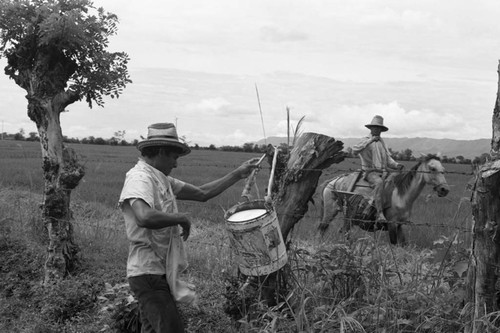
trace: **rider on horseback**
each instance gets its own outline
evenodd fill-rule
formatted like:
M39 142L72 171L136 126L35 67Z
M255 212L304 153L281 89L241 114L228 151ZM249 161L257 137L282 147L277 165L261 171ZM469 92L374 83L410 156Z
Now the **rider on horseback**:
M381 132L389 131L387 127L383 125L383 117L376 115L370 124L364 125L371 131L370 135L364 138L356 145L352 147L353 154L360 156L364 179L368 181L374 188L373 198L375 207L377 211L377 222L387 222L383 212L382 199L382 193L384 186L384 179L387 173L388 169L393 169L402 170L404 166L396 162L391 156L384 142L381 137Z

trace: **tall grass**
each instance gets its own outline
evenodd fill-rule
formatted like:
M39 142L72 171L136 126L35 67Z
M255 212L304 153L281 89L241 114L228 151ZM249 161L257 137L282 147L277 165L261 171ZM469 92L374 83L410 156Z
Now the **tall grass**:
M460 331L468 322L464 293L466 252L466 226L470 218L467 184L471 179L469 166L446 165L451 192L446 199L435 197L429 187L416 202L412 219L418 226L406 226L411 245L405 248L389 247L385 232L369 233L358 230L349 241L337 232L341 220L321 240L316 233L319 214L319 206L310 204L308 213L292 233L292 240L286 272L289 283L286 294L275 306L268 306L257 297L233 317L224 312L228 305L228 293L236 293L243 301L252 298L234 290L235 267L224 224L223 212L238 202L244 183L239 183L220 196L206 203L182 202L179 209L191 212L195 222L190 239L186 243L190 264L185 278L196 285L200 298L199 309L182 307L190 332L441 332ZM82 257L82 270L58 290L48 294L39 291L45 250L42 226L39 221L42 188L39 143L0 141L3 157L0 161L0 232L0 252L7 261L0 261L0 331L65 332L112 332L118 323L124 327L134 318L133 304L124 278L127 253L127 243L120 214L116 205L126 171L135 164L139 152L133 147L74 145L86 165L86 177L72 195L75 231ZM195 151L181 160L173 176L198 185L222 176L256 154L203 151ZM349 159L324 171L320 181L359 167L357 159ZM263 194L269 175L269 169L259 171L256 183ZM27 267L31 270L27 281L21 279ZM12 251L14 244L22 244L23 248ZM32 264L25 265L27 256L33 258ZM407 162L407 170L414 163ZM75 303L79 297L83 303Z
M465 230L470 220L470 193L467 186L472 178L470 165L462 165L448 164L446 177L451 189L450 194L444 198L437 198L430 187L426 187L414 205L412 220L418 226L406 227L410 242L422 247L431 246L433 241L441 235L451 235L456 229ZM72 193L73 200L102 204L112 209L116 207L125 174L136 162L139 154L135 147L84 145L71 145L81 157L86 169L86 174L79 186ZM4 157L0 160L0 186L5 187L21 188L37 193L42 193L43 183L40 160L40 148L37 142L8 141L0 141L0 148ZM184 181L199 185L222 176L238 166L244 161L253 157L259 157L259 154L195 150L191 154L180 159L178 168L173 170L172 175ZM223 224L223 212L239 201L243 185L239 183L207 203L201 203L185 201L180 203L180 210L191 212L193 216ZM306 217L295 227L294 236L310 238L314 236L314 230L321 214L319 204L310 204ZM347 159L343 162L333 165L323 172L319 182L359 168L359 159ZM257 186L262 198L268 181L270 168L264 161L264 169L257 174ZM403 162L408 170L416 162ZM315 201L319 202L319 192L315 196Z

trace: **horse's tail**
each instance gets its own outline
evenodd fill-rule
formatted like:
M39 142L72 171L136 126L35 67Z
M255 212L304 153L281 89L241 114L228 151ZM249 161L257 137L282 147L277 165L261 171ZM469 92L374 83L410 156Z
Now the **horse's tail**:
M320 211L320 221L324 220L323 219L324 211L324 194L323 194L326 187L333 179L329 179L320 184L319 188L318 186L319 192L319 198L320 196L318 203L319 201Z
M320 221L322 221L324 217L324 204L325 206L324 193L325 189L329 184L333 182L332 189L332 190L336 188L337 188L337 183L346 175L341 175L336 177L329 179L325 181L318 187L319 191L320 201L319 199L320 207Z

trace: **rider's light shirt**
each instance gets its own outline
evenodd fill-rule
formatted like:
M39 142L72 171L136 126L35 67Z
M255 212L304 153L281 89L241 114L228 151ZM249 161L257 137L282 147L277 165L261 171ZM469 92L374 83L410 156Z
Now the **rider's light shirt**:
M389 152L382 138L379 139L379 141L370 142L373 136L369 135L361 140L360 142L352 147L352 150L355 155L359 155L361 160L362 168L365 171L378 170L383 171L388 168L395 169L398 167L398 163L391 157Z

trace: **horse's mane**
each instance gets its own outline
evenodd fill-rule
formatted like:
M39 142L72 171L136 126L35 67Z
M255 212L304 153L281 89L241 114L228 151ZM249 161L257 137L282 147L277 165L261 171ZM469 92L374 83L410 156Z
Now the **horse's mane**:
M406 193L410 186L412 181L416 175L418 169L422 163L425 163L432 159L441 160L437 155L429 154L419 159L418 163L407 172L402 172L396 175L393 179L395 185L399 193L402 194Z

